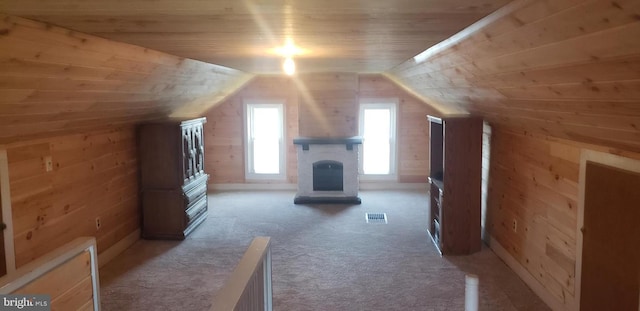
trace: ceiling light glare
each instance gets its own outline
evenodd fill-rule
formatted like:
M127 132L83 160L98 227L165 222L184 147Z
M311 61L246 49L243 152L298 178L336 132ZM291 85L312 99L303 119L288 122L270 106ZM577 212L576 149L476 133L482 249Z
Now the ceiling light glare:
M296 69L295 63L291 57L287 57L284 61L283 66L284 73L290 76L294 74Z

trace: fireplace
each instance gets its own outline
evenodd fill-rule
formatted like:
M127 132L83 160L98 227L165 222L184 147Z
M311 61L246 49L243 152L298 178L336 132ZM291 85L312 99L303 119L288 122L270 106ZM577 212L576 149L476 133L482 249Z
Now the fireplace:
M298 191L294 203L298 204L315 203L360 204L361 200L358 196L358 150L362 141L362 137L350 137L346 138L295 138L293 143L297 146L298 168Z

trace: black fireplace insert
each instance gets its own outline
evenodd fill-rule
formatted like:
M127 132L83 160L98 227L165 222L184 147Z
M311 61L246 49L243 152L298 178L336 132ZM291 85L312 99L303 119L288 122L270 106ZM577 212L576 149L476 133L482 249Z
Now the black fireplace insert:
M313 164L313 191L343 191L343 164L336 161L327 160L323 161L318 161Z

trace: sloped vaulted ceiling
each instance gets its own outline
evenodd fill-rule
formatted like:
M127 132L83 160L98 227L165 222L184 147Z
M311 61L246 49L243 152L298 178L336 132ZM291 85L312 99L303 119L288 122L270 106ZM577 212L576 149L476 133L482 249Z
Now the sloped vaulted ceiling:
M296 57L299 72L380 72L388 69L449 36L500 7L511 0L426 0L372 1L350 0L308 1L274 0L265 1L203 0L176 1L172 0L71 0L57 1L35 0L0 0L0 15L0 30L0 144L66 132L77 132L98 127L137 123L168 116L193 117L231 93L257 73L280 73L281 56L270 54L269 50L291 38L306 51ZM217 64L242 70L246 73L212 64Z
M513 2L449 39L387 72L389 77L403 84L427 100L448 108L450 112L466 111L482 116L493 124L504 125L542 134L640 152L640 0L526 0Z
M507 3L511 0L259 0L55 0L0 0L0 12L53 24L113 40L142 46L171 54L221 65L253 73L280 73L282 57L273 52L273 48L282 45L289 39L302 49L296 57L298 72L383 72L448 37Z
M243 6L234 1L216 1L217 13L211 18L198 19L202 11L179 2L184 7L170 10L178 21L161 19L145 13L166 10L162 5L176 5L174 1L124 1L120 7L117 1L86 1L0 0L0 11L63 23L76 30L83 27L118 40L148 39L168 49L175 43L191 51L211 51L214 59L249 68L263 68L255 54L243 54L241 45L265 47L265 43L281 43L287 33L285 24L272 24L288 15L295 34L332 46L345 48L312 66L321 71L339 68L350 68L357 72L382 70L401 62L507 2L506 6L450 38L388 71L387 76L421 97L444 113L472 112L492 122L539 133L636 151L640 149L640 2L636 0L508 0L400 1L309 1L304 5L287 1L259 2L260 6ZM0 16L0 143L38 134L76 130L93 126L133 123L169 115L192 116L205 109L250 79L251 75L235 70L111 41L15 17ZM208 27L216 44L182 34L195 31L209 22L219 22L222 28ZM165 44L161 29L180 33ZM262 23L273 31L257 34L254 28ZM192 4L210 8L212 2L192 0ZM255 21L251 9L262 12ZM440 29L430 35L428 29ZM152 3L153 7L136 7ZM76 10L88 12L86 17Z
M252 75L236 70L170 55L136 46L120 43L33 21L0 14L0 103L0 144L28 138L67 132L81 131L85 129L134 123L171 116L178 117L193 117L199 115L249 80Z

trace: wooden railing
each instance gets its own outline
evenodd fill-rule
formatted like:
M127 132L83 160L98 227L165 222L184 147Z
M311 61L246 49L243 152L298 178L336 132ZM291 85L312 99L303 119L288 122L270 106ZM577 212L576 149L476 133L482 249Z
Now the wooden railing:
M210 311L272 311L271 263L270 242L270 237L255 237L227 282L217 294Z
M0 294L49 295L52 310L100 310L100 295L96 244L95 237L80 237L29 263L9 274L0 278Z

